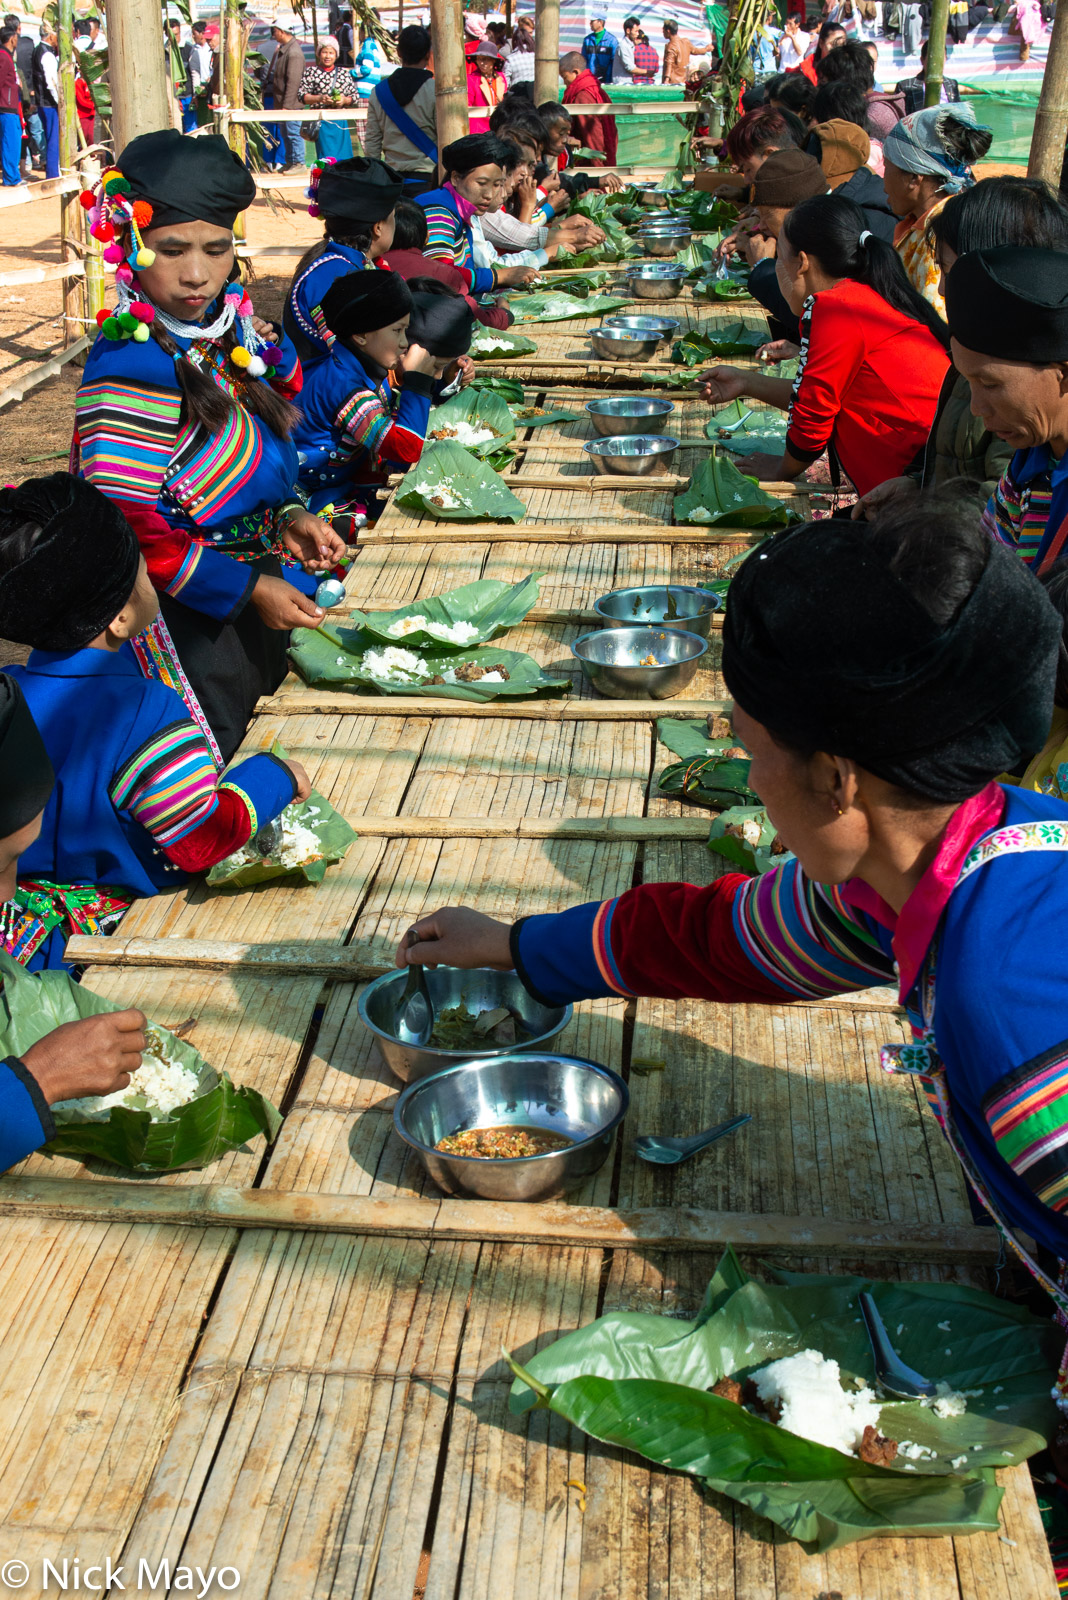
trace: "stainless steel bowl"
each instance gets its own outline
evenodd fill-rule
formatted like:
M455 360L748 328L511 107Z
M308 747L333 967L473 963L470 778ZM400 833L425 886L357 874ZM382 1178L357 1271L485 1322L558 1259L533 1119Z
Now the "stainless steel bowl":
M629 435L649 436L661 433L667 423L667 419L675 410L674 403L666 400L638 397L617 397L591 401L584 406L595 431L600 437L619 437Z
M639 201L643 206L658 208L668 208L678 197L687 192L686 188L678 188L665 191L654 188L646 188L639 191Z
M586 442L582 447L600 471L623 476L643 476L667 469L672 463L679 446L679 440L668 436L643 434L629 435L615 434Z
M609 1069L584 1059L539 1052L457 1064L409 1086L399 1097L394 1113L395 1131L418 1153L433 1181L447 1193L504 1201L542 1201L562 1196L582 1183L603 1165L610 1151L615 1130L628 1109L629 1097L625 1082ZM526 1126L554 1131L575 1141L567 1149L538 1156L506 1159L449 1156L433 1148L439 1140L460 1131L495 1126Z
M596 600L594 608L608 629L654 625L664 625L694 633L705 639L709 638L713 613L720 609L720 596L699 588L672 584L668 586L651 585L617 590Z
M405 1044L390 1030L408 974L402 969L386 973L369 984L360 997L357 1008L361 1021L377 1039L379 1050L390 1069L404 1082L416 1081L461 1061L492 1059L546 1049L570 1021L573 1007L547 1007L533 999L515 974L483 969L465 970L442 967L426 969L426 977L435 1013L462 1003L474 1014L506 1005L519 1017L522 1026L532 1037L521 1045L500 1045L484 1050L470 1049L455 1051Z
M627 330L651 335L655 333L661 341L671 340L680 328L680 323L675 319L636 315L620 315L604 318L603 326L607 328Z
M638 238L647 256L665 258L675 256L690 244L692 236L691 230L650 230L638 234Z
M708 640L692 632L666 627L612 627L582 636L572 646L572 652L580 662L584 675L596 692L610 698L660 700L678 695L692 680L709 646ZM661 665L644 666L639 663L651 654Z
M638 228L638 232L662 230L681 227L689 229L691 225L690 216L685 212L678 212L670 210L664 210L651 214L641 222Z
M649 262L627 268L626 280L635 297L648 300L663 300L675 298L681 293L687 270L679 264L656 264Z
M600 326L589 331L589 340L595 354L602 359L614 360L647 361L656 353L659 342L659 336Z

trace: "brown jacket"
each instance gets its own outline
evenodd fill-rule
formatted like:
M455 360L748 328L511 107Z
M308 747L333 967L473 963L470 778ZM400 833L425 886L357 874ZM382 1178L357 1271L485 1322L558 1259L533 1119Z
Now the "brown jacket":
M300 108L300 84L306 62L300 45L296 38L292 37L279 46L272 63L270 82L276 108Z
M693 45L690 40L680 35L676 35L666 41L664 54L663 79L664 83L684 84Z

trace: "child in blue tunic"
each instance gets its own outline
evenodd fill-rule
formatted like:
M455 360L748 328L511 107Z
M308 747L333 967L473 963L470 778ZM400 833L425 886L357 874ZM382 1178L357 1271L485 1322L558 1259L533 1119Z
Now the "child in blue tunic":
M734 735L752 755L750 779L779 835L782 864L757 878L731 871L708 886L647 883L614 898L503 924L468 908L451 908L415 922L416 944L403 943L396 962L516 969L531 993L548 1005L597 996L693 997L721 1002L783 1004L893 982L914 1027L914 1044L883 1047L883 1066L916 1074L979 1202L1049 1294L1068 1328L1068 1294L1030 1253L1029 1238L1063 1266L1068 1260L1068 966L1062 933L1068 916L1068 804L992 781L1042 745L1049 725L1062 621L1016 555L988 541L965 506L947 510L929 502L888 513L859 539L849 523L828 521L787 530L746 560L731 584L724 631L723 671L734 700ZM1068 1365L1062 1364L1055 1393L1068 1422Z
M82 479L57 474L0 491L0 636L33 646L28 662L9 671L23 691L57 776L38 837L23 853L15 912L9 910L0 942L30 968L61 965L67 935L112 927L133 898L154 895L227 857L294 800L310 792L301 766L258 753L220 776L204 734L175 690L143 676L129 642L151 622L159 606L134 534L116 506Z
M358 157L313 168L309 214L322 219L325 239L307 252L298 264L286 298L282 324L298 355L306 377L315 364L327 358L334 336L323 317L322 304L326 292L339 277L374 266L393 243L395 207L403 192L403 177L378 160Z
M311 509L353 507L375 514L376 498L392 467L406 468L418 460L424 447L431 403L443 371L470 348L474 317L464 298L452 295L412 295L403 279L393 273L358 273L337 280L324 299L324 312L336 338L329 358L312 369L302 396L302 419L294 434L300 457L299 483ZM409 341L410 323L414 320L419 333Z

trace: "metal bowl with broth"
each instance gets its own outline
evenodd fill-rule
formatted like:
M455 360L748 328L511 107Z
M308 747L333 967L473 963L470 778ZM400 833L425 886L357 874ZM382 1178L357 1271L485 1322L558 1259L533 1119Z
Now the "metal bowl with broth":
M585 408L596 434L602 437L621 437L629 435L655 435L661 433L675 409L674 403L666 400L638 397L612 397L588 402Z
M571 648L592 688L604 697L620 699L660 700L675 697L691 682L709 648L709 641L695 633L680 629L631 626L605 629L587 634L575 641Z
M572 1006L546 1007L531 996L515 974L485 969L460 970L446 967L426 968L426 978L435 1015L463 1004L473 1016L505 1006L512 1011L528 1038L519 1044L454 1050L406 1044L391 1031L408 973L402 968L384 974L369 984L357 1001L360 1020L375 1037L381 1054L391 1071L404 1082L415 1081L462 1060L487 1059L547 1048L571 1020Z
M655 355L659 342L659 335L602 326L589 331L588 338L594 352L600 359L631 361L648 361Z
M417 1152L432 1180L447 1193L504 1201L543 1201L561 1196L580 1185L606 1162L617 1127L628 1110L629 1094L624 1081L604 1066L584 1059L541 1052L532 1052L464 1062L410 1084L399 1098L394 1113L395 1132ZM565 1148L511 1159L446 1154L436 1148L440 1141L461 1132L505 1127L551 1133L571 1141Z
M720 596L699 588L671 584L636 587L619 590L601 597L595 603L594 609L608 629L640 626L661 625L694 633L705 639L709 639L713 614L721 608Z
M639 434L635 435L612 435L588 441L582 447L599 471L622 476L644 476L667 470L674 460L680 441L670 436Z

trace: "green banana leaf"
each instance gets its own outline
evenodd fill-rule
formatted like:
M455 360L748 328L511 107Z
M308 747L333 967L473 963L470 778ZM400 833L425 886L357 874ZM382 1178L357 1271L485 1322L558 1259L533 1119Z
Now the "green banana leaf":
M481 391L498 395L510 405L523 403L523 384L517 379L511 379L477 372L467 386L468 391Z
M488 463L480 462L466 449L450 441L440 441L425 449L419 461L405 475L396 491L396 503L409 509L425 511L437 520L520 522L525 517L526 507ZM437 503L435 496L458 501L455 505Z
M306 800L293 802L282 815L310 829L317 836L320 852L319 859L295 866L288 865L277 859L277 846L269 823L250 842L250 847L265 851L258 860L249 861L242 850L211 867L206 880L209 886L239 890L284 877L300 876L307 883L323 882L328 865L339 863L358 834L324 796L313 789ZM282 755L276 745L274 753Z
M499 580L476 580L440 596L430 596L388 612L352 613L352 627L369 635L376 641L420 651L431 650L439 654L479 647L520 624L539 598L539 575L531 574L511 585ZM478 629L478 634L464 646L452 645L421 629L400 636L389 631L401 620L413 616L422 616L430 623L451 626L458 622L467 622Z
M693 285L693 293L695 297L721 301L733 301L751 298L748 286L748 271L744 278L731 275L721 279L715 276L705 277Z
M479 682L431 684L419 678L405 684L373 676L362 664L365 651L381 649L381 641L369 633L325 624L314 630L295 630L289 653L292 663L310 685L335 689L343 686L361 692L370 687L382 694L487 702L496 698L527 697L546 691L553 693L568 692L571 687L571 678L549 676L530 655L489 646L459 650L418 650L418 658L426 663L428 679L473 662L487 671L503 666L509 674L508 680L481 686ZM393 641L399 648L408 648L408 641Z
M236 1087L227 1074L218 1074L192 1046L157 1024L149 1024L168 1054L198 1073L197 1097L154 1124L148 1110L113 1106L106 1122L62 1122L44 1148L45 1153L84 1158L96 1158L133 1171L148 1172L200 1168L263 1133L270 1143L283 1121L275 1107L255 1090ZM10 955L0 950L0 1055L20 1057L44 1036L65 1023L125 1008L97 995L58 969L29 974Z
M517 429L534 428L553 423L585 420L583 413L578 411L571 411L557 407L542 407L543 414L538 416L524 416L523 412L531 408L524 404L520 407L512 407L512 413Z
M764 809L756 804L741 805L736 804L723 811L713 820L707 842L709 851L730 861L744 870L759 875L778 868L793 859L792 853L781 850L773 854L771 848L777 836L777 831ZM743 836L742 829L750 829L754 824L759 830L759 839L754 843Z
M796 513L759 487L755 480L744 475L735 465L716 450L697 467L687 489L674 498L674 517L676 524L689 523L711 526L727 525L745 528L781 528L798 519Z
M509 302L517 324L553 322L602 314L633 304L628 296L605 294L592 294L583 299L562 292L555 288L527 295Z
M606 152L593 150L586 147L579 146L570 149L570 158L603 163L606 159Z
M438 442L437 431L453 428L460 422L465 422L473 427L493 430L494 437L478 445L461 446L479 459L505 448L515 437L516 427L507 402L501 395L481 390L466 388L431 410L426 436L428 441Z
M716 260L720 241L718 237L708 236L694 237L688 246L677 255L678 263L685 266L688 271L700 274L705 273Z
M505 361L518 356L536 353L538 347L533 341L508 329L497 329L479 326L476 330L469 352L473 360Z
M705 426L706 437L718 440L720 448L738 456L756 452L778 453L784 449L787 427L785 413L769 409L754 410L746 400L736 400L713 414ZM721 436L720 429L726 430L725 436Z
M513 1413L548 1408L595 1437L692 1475L769 1519L815 1552L873 1537L954 1535L996 1530L1000 1495L993 1469L1020 1462L1044 1447L1058 1418L1049 1392L1059 1353L1057 1329L1016 1304L953 1283L880 1283L862 1278L779 1273L771 1284L749 1278L728 1248L693 1321L633 1312L608 1314L537 1353L524 1368L507 1358L517 1379L509 1401ZM942 1418L920 1402L891 1401L881 1407L880 1432L900 1442L911 1441L936 1452L935 1459L898 1459L883 1468L801 1438L707 1391L725 1375L743 1377L777 1358L812 1348L838 1361L847 1390L855 1378L874 1386L871 1351L856 1303L860 1290L871 1291L903 1360L968 1397L962 1416Z
M673 362L693 367L712 359L735 357L752 357L760 346L768 342L767 330L752 329L742 322L709 332L691 331L673 343L671 357Z
M681 759L663 770L657 780L659 790L684 800L718 809L755 803L757 798L748 786L749 758L726 757L726 751L739 747L734 739L709 739L706 720L684 720L664 718L657 723L657 738Z
M534 280L535 287L540 291L551 291L572 295L578 298L586 298L595 290L602 287L611 281L613 275L608 269L590 269L571 275L562 275L556 271Z
M687 212L692 229L697 232L719 231L724 234L734 226L739 214L739 208L731 202L715 198L710 192L692 190L672 197L672 209Z

